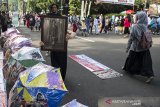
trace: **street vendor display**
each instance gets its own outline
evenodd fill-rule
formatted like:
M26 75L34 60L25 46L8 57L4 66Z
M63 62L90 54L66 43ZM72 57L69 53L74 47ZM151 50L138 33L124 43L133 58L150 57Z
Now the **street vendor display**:
M3 104L7 104L7 102L6 95L9 94L8 105L8 107L10 107L21 106L26 107L30 105L48 107L58 107L60 104L64 95L68 92L65 86L61 76L60 69L56 68L43 64L44 60L39 48L36 48L32 47L32 41L28 38L24 37L26 36L21 34L20 33L16 28L9 28L3 35L3 42L0 42L0 44L4 46L3 47L4 59L1 61L5 63L2 66L3 69L1 70L7 86L7 91L10 91L10 93L5 93L7 92L1 93L1 90L0 92L0 107L7 107ZM4 89L5 88L0 85L0 89Z
M24 99L26 102L26 104L29 103L35 104L38 103L39 99L44 105L42 106L45 107L47 104L47 107L58 107L62 99L67 92L67 90L65 86L60 73L60 69L54 68L48 65L46 65L42 63L38 63L38 64L20 73L19 78L15 84L9 96L9 104L13 103L16 100L13 100L14 96L18 96L20 100Z

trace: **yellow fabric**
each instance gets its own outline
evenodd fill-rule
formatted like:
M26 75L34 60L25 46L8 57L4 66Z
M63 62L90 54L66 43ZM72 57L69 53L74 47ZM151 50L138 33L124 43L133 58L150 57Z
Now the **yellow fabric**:
M82 29L86 29L86 25L84 21L82 21Z
M28 78L29 74L29 73L24 74L26 75L20 75L20 79L23 85L25 85L26 82Z
M29 87L48 87L48 81L46 73L44 73L40 75L34 79L28 84L26 85Z
M28 102L29 101L33 101L33 99L31 95L30 95L26 89L24 89L23 98L26 99L24 100Z
M18 95L23 89L24 88L22 88L17 88Z
M20 75L20 79L23 85L27 87L49 87L48 80L46 73L43 73L41 74L37 77L33 79L30 83L26 84L27 78L28 80L29 72L28 72L24 75ZM60 77L59 81L61 85L61 90L67 91L67 89L64 83L60 72L60 67L57 71L57 72L60 76ZM51 87L53 88L57 87L55 86ZM55 70L51 71L54 72L54 71ZM20 90L19 91L20 93Z

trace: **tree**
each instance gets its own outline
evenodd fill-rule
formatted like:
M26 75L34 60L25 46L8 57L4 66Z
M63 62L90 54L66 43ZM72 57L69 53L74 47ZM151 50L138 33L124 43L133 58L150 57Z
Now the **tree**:
M31 11L39 13L39 12L44 11L46 13L50 4L57 1L58 0L29 0L27 1L28 7L27 5L27 10L31 12Z
M70 14L80 14L81 8L81 4L80 0L70 0L69 5L70 12L69 10Z

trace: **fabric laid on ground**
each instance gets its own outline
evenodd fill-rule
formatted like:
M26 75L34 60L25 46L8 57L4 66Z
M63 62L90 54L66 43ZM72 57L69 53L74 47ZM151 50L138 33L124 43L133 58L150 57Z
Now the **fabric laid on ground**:
M83 54L79 55L70 55L69 57L80 64L87 69L93 73L100 78L103 79L118 77L123 76L123 75L108 67L102 64L87 56Z
M86 106L76 101L76 99L72 100L72 101L68 103L61 107L89 107L87 106Z

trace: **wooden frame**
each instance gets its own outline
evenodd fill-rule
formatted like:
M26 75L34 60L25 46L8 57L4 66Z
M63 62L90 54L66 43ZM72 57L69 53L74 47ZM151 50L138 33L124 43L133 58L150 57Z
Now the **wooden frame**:
M41 40L44 44L45 45L41 46L41 50L48 51L66 51L67 49L67 43L66 39L67 29L68 24L67 19L68 21L67 17L61 16L52 16L44 15L46 16L41 16L42 25L41 28L42 28L41 31Z

